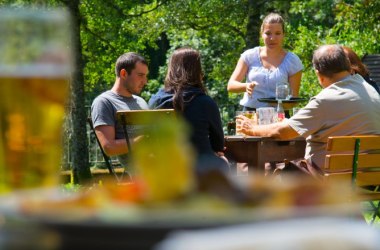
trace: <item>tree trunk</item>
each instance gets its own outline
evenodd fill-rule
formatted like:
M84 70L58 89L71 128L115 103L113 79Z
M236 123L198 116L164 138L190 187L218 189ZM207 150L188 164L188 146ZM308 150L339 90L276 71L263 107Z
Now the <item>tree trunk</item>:
M259 45L260 37L260 28L261 24L260 15L260 8L262 8L262 4L261 1L253 0L248 0L248 21L246 29L246 37L245 41L246 45L246 49L251 48L252 48Z
M72 20L72 43L74 58L74 69L71 84L71 114L73 134L72 135L72 145L71 149L72 157L72 168L74 176L74 183L85 183L91 179L91 173L89 167L89 159L86 124L87 112L85 105L84 75L83 73L84 63L82 57L82 51L80 35L80 29L81 19L79 9L80 0L70 0L65 2L71 14Z

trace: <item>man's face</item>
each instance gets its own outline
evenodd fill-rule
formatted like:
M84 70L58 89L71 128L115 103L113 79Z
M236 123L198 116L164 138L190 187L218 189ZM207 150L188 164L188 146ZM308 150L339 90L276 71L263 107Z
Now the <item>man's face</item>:
M133 69L129 75L126 71L125 73L125 77L122 77L123 82L123 86L130 94L134 94L136 95L140 94L146 84L147 84L148 66L140 62L137 62L134 69Z

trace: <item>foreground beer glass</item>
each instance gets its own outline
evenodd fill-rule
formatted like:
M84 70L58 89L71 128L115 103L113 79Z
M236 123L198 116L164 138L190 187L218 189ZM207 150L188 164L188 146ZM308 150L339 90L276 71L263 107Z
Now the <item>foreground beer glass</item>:
M41 11L24 9L20 10L0 9L0 69L0 193L21 189L53 186L58 184L62 149L61 134L65 109L65 105L68 101L69 80L71 71L71 61L69 23L69 14L62 10Z

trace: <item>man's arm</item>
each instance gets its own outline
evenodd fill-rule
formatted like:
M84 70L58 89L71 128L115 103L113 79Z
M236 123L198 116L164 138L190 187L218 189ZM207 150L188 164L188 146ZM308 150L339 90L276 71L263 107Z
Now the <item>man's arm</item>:
M278 139L292 139L298 137L299 135L293 128L289 126L286 120L280 122L267 125L252 125L251 120L247 118L244 116L239 116L236 118L240 121L236 122L241 125L237 127L238 131L242 132L247 135L255 136L272 137Z
M103 149L108 156L112 156L116 155L125 154L129 152L128 147L125 139L115 139L115 127L106 125L102 125L95 128L95 132Z

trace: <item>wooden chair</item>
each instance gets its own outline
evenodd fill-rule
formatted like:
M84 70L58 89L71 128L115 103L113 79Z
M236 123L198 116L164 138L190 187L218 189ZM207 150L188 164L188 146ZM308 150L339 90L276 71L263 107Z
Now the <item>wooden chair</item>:
M132 151L132 147L130 141L130 135L128 131L127 126L149 126L151 129L155 121L166 118L171 118L175 117L175 113L174 109L159 109L155 110L123 110L117 111L117 117L118 121L122 124L126 140L130 154Z
M105 153L97 136L95 132L95 131L91 117L88 117L87 119L87 123L89 124L91 131L91 133L95 136L96 140L101 152L105 162L107 168L110 174L114 176L119 184L119 182L121 182L124 176L125 175L126 175L130 178L129 174L124 170L119 177L115 170L112 163L111 158Z
M362 61L367 67L370 72L370 77L377 83L379 87L380 81L380 54L372 54L370 55L365 55L362 59Z
M356 136L337 136L329 137L327 144L327 148L328 154L326 155L324 172L326 181L338 180L351 182L354 191L357 192L359 198L363 201L369 201L372 208L373 213L371 225L378 216L380 219L380 192L379 188L380 184L380 135L360 135ZM377 206L374 201L378 201Z

